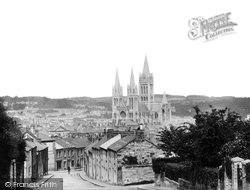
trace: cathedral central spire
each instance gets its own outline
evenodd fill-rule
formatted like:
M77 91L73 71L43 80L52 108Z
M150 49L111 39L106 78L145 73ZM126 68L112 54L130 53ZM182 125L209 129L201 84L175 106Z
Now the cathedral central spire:
M120 87L120 83L119 78L118 69L116 69L116 74L115 83L115 87Z
M135 87L135 81L133 71L133 67L131 70L130 83L130 87L133 88Z
M145 57L145 61L144 62L143 73L141 73L147 76L150 74L149 69L147 58L146 54Z
M162 104L167 104L168 103L167 98L165 92L164 92L162 100Z

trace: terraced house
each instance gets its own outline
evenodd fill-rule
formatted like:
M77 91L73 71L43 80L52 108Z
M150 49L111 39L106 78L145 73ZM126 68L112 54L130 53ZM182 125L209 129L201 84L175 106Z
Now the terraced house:
M66 138L62 139L60 138L56 138L55 142L56 152L56 170L65 170L68 168L66 167L77 168L82 168L84 165L84 160L85 148L91 143L86 139L88 138Z
M26 179L26 181L33 181L37 179L37 178L45 175L48 174L48 146L42 143L40 138L39 138L30 131L29 130L25 130L21 132L23 132L24 138L26 141L26 149L25 147L26 153L26 159L24 163L24 179Z
M145 138L143 130L135 130L134 133L128 132L127 135L122 131L120 135L118 131L108 130L107 135L102 138L101 140L97 141L86 148L86 154L85 171L88 176L97 180L112 184L119 185L123 185L137 183L143 181L154 181L154 173L152 169L152 158L155 156L161 155L163 152L157 148L157 146L150 141Z

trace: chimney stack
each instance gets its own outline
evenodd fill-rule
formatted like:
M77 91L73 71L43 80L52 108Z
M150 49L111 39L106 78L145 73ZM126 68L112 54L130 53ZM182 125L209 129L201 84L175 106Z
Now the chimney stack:
M144 140L144 130L137 129L135 132L135 139L137 143L139 141L140 142Z
M114 136L114 129L108 129L107 132L107 138L110 139Z

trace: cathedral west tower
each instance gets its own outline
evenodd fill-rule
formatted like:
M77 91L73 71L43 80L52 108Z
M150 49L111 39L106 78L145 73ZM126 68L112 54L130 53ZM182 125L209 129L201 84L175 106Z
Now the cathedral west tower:
M127 87L127 103L129 115L128 114L129 119L131 119L135 121L137 118L138 120L138 93L137 84L136 86L133 72L133 68L131 71L130 82L130 83Z
M123 102L123 90L121 85L120 84L119 78L118 69L116 71L115 84L112 89L112 119L118 121L118 120L120 116L121 115L117 114L118 112L118 108Z

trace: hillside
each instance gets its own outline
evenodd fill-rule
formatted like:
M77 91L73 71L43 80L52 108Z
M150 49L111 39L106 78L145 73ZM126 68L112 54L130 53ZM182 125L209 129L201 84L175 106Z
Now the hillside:
M89 111L99 109L98 107L104 107L105 110L110 111L112 110L112 97L102 97L98 98L82 97L69 98L57 99L53 99L45 97L12 97L6 96L1 98L4 99L5 103L9 110L21 110L27 107L42 109L86 109ZM229 96L225 97L212 97L196 95L191 95L186 97L177 95L167 95L167 98L177 110L172 114L181 117L187 116L191 116L195 115L193 107L199 104L200 110L206 111L210 109L208 105L212 105L215 108L223 108L227 107L234 111L238 113L244 118L250 113L250 98L237 98ZM161 102L163 95L159 94L155 94L155 102Z

